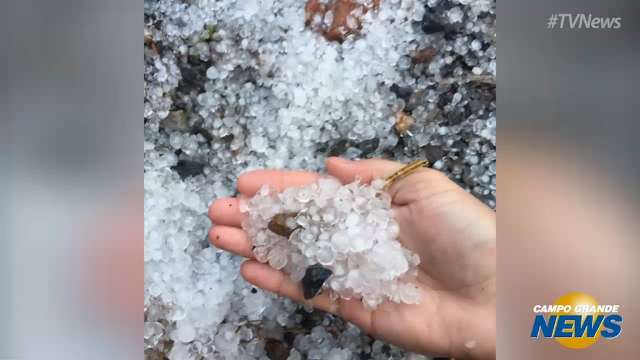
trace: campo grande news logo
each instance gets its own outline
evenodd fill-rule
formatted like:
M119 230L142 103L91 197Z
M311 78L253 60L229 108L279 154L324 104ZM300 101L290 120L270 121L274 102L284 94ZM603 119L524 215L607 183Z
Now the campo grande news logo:
M551 305L534 305L533 310L535 315L530 336L535 339L545 338L554 339L563 346L573 349L582 349L593 345L601 338L609 340L617 338L622 332L623 317L620 313L620 305L607 304L602 306L590 295L580 292L571 292L560 297Z

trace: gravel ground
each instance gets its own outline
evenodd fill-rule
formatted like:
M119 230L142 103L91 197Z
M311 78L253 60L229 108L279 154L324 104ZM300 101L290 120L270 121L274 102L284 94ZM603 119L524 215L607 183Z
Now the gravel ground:
M337 155L353 158L383 157L404 162L422 157L491 207L495 207L496 126L495 89L495 1L483 0L279 1L267 0L145 0L145 105L145 355L149 358L193 359L379 359L424 358L372 339L338 318L315 311L309 312L296 304L252 288L237 275L240 260L209 245L207 207L216 197L234 195L237 174L250 169L268 167L320 170L326 156Z

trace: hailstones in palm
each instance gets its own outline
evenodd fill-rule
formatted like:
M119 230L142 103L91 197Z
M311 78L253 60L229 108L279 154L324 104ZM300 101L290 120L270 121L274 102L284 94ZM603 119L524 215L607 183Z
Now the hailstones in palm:
M253 252L257 260L287 272L296 281L302 281L306 298L312 298L324 288L330 288L334 294L343 298L360 298L368 308L374 308L384 301L414 304L420 302L420 294L413 281L420 261L418 255L403 247L398 240L399 227L393 216L390 197L383 189L384 181L379 179L368 185L357 181L343 186L336 178L326 176L307 186L289 188L279 194L265 186L254 196L243 203L240 210L248 214L242 225L253 242Z

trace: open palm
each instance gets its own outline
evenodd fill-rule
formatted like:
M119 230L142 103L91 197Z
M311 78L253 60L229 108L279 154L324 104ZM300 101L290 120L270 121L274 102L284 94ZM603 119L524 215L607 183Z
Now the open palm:
M422 294L422 301L418 306L385 302L373 311L366 309L358 299L331 301L326 291L309 301L315 307L335 314L353 323L372 336L385 340L411 351L434 355L443 355L461 358L495 358L495 213L440 173L430 169L421 169L391 186L389 190L396 220L400 226L399 240L408 248L420 255L421 261L416 283ZM208 235L215 246L248 258L241 268L241 274L249 282L264 289L301 302L305 302L301 286L291 280L283 273L253 259L250 238L239 228L244 215L239 211L239 198L223 198L213 202L209 214L215 225ZM251 196L265 183L279 192L288 187L305 185L316 180L320 175L312 172L294 171L258 170L241 175L238 181L238 189L242 196ZM329 158L326 163L327 172L347 184L357 179L366 183L375 178L384 178L400 168L403 164L382 160L351 161L338 158Z

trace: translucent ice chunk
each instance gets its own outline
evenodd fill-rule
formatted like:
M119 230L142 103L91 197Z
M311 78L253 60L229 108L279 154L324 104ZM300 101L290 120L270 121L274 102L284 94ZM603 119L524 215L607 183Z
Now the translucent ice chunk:
M189 322L185 321L179 321L177 323L176 336L177 340L184 343L188 343L194 340L196 333L194 328Z
M334 249L339 252L344 252L348 251L349 247L349 239L346 233L341 231L334 233L334 234L331 239L332 240L332 244Z
M282 250L278 248L271 250L268 256L268 261L270 266L274 268L279 270L285 267L287 263L287 254Z

